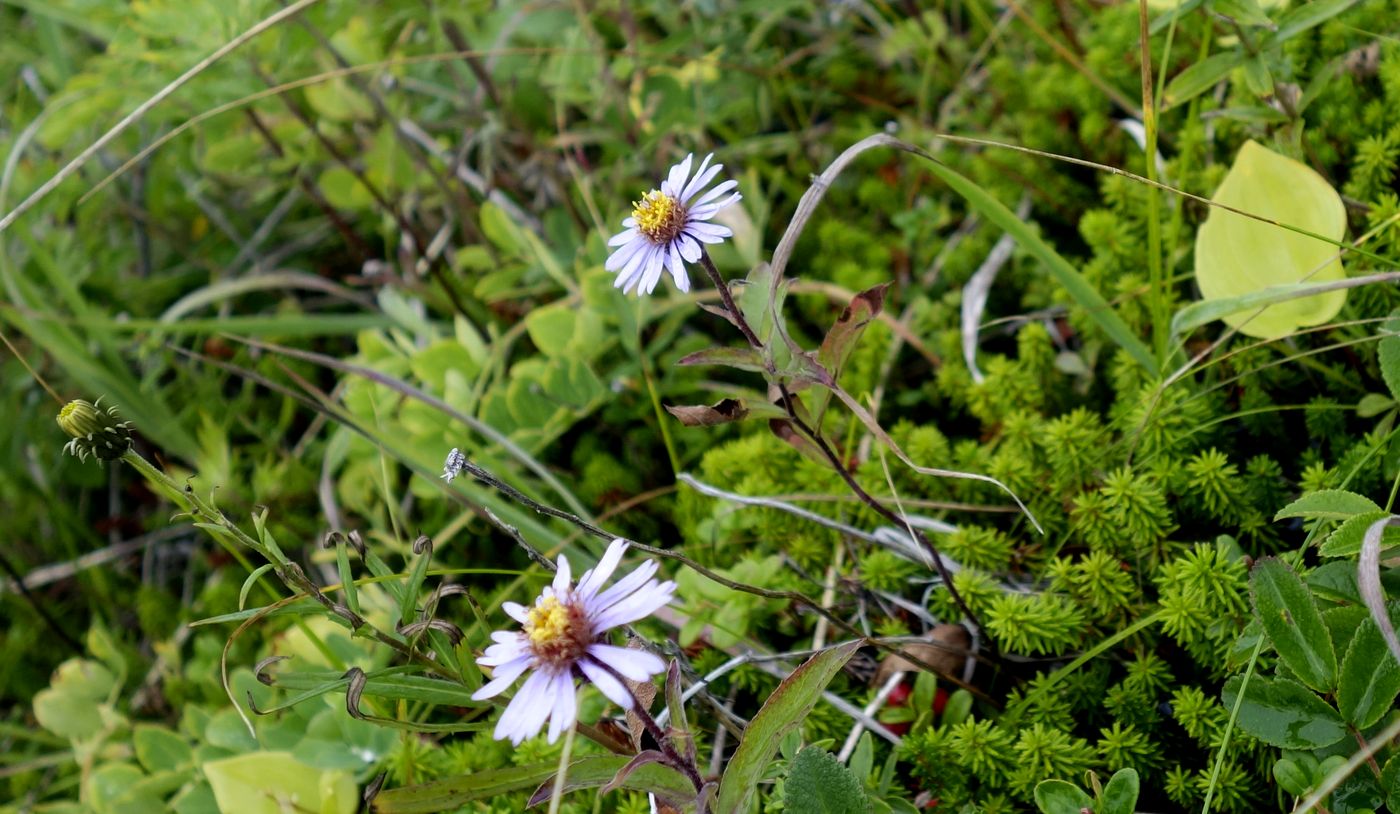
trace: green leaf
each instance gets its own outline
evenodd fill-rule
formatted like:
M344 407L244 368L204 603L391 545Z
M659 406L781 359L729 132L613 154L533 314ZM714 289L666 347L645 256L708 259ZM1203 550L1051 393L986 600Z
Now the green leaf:
M1348 735L1346 725L1338 712L1306 687L1288 679L1269 679L1256 675L1251 678L1240 705L1238 723L1241 729L1263 742L1285 749L1317 749L1332 745ZM1227 681L1222 693L1222 701L1227 710L1233 707L1239 694L1242 678L1236 675Z
M1306 494L1283 508L1274 516L1275 520L1294 517L1335 519L1344 520L1361 513L1381 511L1380 507L1369 499L1361 495L1343 490L1321 490Z
M1368 616L1360 625L1346 652L1341 667L1337 697L1338 707L1345 719L1358 729L1366 729L1375 724L1390 710L1400 690L1400 667L1386 645L1380 630L1374 619ZM1393 623L1400 620L1394 606L1390 609Z
M1301 796L1306 793L1312 784L1312 777L1297 762L1290 758L1280 758L1273 766L1272 773L1280 788L1294 796Z
M1337 665L1333 644L1310 592L1293 570L1283 561L1271 557L1258 560L1249 574L1256 614L1275 649L1285 665L1307 685L1320 692L1328 692L1335 686Z
M1400 400L1400 336L1386 335L1379 341L1378 350L1379 359L1382 376L1394 399ZM1393 315L1382 324L1382 332L1386 334L1392 334L1400 332L1400 317Z
M283 814L282 800L295 800L297 810L322 814L354 814L360 800L352 775L344 771L318 771L299 762L288 752L254 752L204 764L202 769L212 789L221 811L245 814Z
M1396 398L1374 393L1368 393L1361 398L1356 406L1358 418L1372 418L1397 406ZM1400 372L1400 344L1398 344L1393 355L1392 364L1397 366L1397 372ZM1380 342L1383 356L1386 339L1384 339ZM1382 358L1382 372L1385 373L1385 360ZM1393 386L1391 381L1387 378L1387 386Z
M1181 308L1172 319L1171 334L1178 336L1216 320L1227 320L1232 315L1241 314L1243 319L1259 308L1309 297L1332 290L1332 283L1297 283L1285 285L1279 285L1224 298L1198 301Z
M674 769L658 763L646 763L630 771L617 787L652 793L662 800L676 806L694 801L697 793L690 781ZM603 786L613 782L618 773L632 761L630 757L608 755L583 758L569 765L562 793ZM536 805L549 799L553 788L554 778L552 772L550 777L542 782L531 797L529 805Z
M1383 511L1368 511L1348 518L1329 534L1318 549L1321 556L1334 557L1353 557L1359 554L1365 533L1372 523L1388 518L1389 514ZM1388 528L1383 532L1382 543L1385 547L1400 544L1400 529Z
M1267 47L1280 44L1302 32L1316 26L1355 5L1358 0L1315 0L1300 5L1283 14L1277 22L1277 29L1270 38Z
M1085 809L1093 811L1093 800L1084 791L1074 784L1059 779L1049 779L1037 784L1034 790L1034 799L1042 814L1081 814Z
M806 814L867 814L872 811L872 805L863 788L861 779L829 753L817 747L809 746L800 751L791 766L785 785L784 810Z
M1273 23L1259 7L1257 0L1211 0L1210 7L1213 12L1230 18L1241 25L1273 27Z
M1178 74L1169 82L1164 92L1164 108L1170 108L1182 104L1209 89L1225 78L1232 70L1243 62L1245 55L1238 49L1214 55L1195 63Z
M1382 772L1381 783L1382 792L1385 796L1386 805L1392 811L1400 810L1400 755L1395 755L1387 762Z
M375 799L373 810L378 814L434 814L438 812L454 810L473 800L491 799L535 787L555 773L558 761L547 763L478 771L421 784L382 791Z
M1216 207L1198 230L1195 248L1195 276L1204 300L1228 299L1261 290L1303 282L1322 283L1344 279L1345 273L1336 246L1324 241ZM1246 142L1213 198L1215 203L1315 233L1321 237L1339 241L1346 231L1346 212L1338 192L1319 174L1305 165L1251 141ZM1347 298L1345 288L1267 306L1257 316L1252 312L1224 316L1224 321L1249 336L1274 340L1301 327L1321 324L1335 317Z
M191 763L193 759L193 751L185 738L163 727L151 725L137 725L133 732L133 745L137 758L145 769L151 773L176 769Z
M1156 373L1157 363L1151 351L1118 315L1092 284L1073 266L1040 237L1038 233L1002 203L975 183L939 162L931 160L929 168L985 217L1011 236L1024 249L1042 263L1056 283L1065 289L1078 306L1121 348L1150 373Z
M1133 814L1139 794L1140 784L1138 773L1133 768L1124 768L1115 773L1103 789L1102 806L1096 810L1097 814Z
M725 812L746 812L758 784L784 734L800 725L818 701L825 688L861 645L859 640L819 652L783 680L751 721L738 748L731 759L721 781L715 810Z
M721 365L754 372L765 372L764 362L758 351L750 347L716 347L697 351L687 355L675 363L680 366L707 365Z

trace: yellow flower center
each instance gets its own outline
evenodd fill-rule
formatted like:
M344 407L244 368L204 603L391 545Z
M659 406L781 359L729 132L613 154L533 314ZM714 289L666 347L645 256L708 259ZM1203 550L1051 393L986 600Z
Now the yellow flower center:
M678 235L685 224L686 210L678 200L658 190L652 190L644 195L640 201L635 202L632 216L636 221L638 230L648 237L654 243L668 243Z
M593 639L591 628L581 607L571 603L561 603L557 597L551 596L529 610L524 627L532 650L541 661L556 666L567 666L582 655Z
M546 645L567 636L569 626L569 615L567 609L552 596L539 605L529 610L527 627L532 645Z

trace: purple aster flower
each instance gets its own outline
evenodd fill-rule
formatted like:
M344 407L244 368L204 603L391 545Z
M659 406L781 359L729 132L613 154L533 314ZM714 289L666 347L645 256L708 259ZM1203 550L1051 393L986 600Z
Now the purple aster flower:
M741 199L739 192L720 198L738 185L736 180L725 181L706 192L702 192L724 165L709 166L711 154L705 157L694 176L690 176L693 154L673 167L659 189L650 191L634 204L633 214L622 222L626 230L610 238L608 245L616 248L605 264L605 269L618 273L614 286L629 294L634 287L641 293L652 294L664 271L669 270L676 286L682 292L689 291L690 283L683 264L699 262L703 251L701 244L721 242L732 235L731 229L708 221L720 210Z
M613 673L640 683L665 670L664 661L650 653L606 644L606 631L641 620L673 600L676 583L653 580L659 565L650 559L606 590L602 586L615 571L627 547L626 540L615 539L595 568L584 573L576 585L571 584L570 564L562 554L558 559L558 568L552 585L546 586L532 608L512 602L502 603L503 610L523 625L522 632L495 631L490 645L476 663L494 669L491 680L471 696L481 701L501 693L527 671L531 672L502 713L494 732L495 739L509 739L516 745L537 734L549 719L548 740L553 744L576 720L575 677L594 683L607 698L627 710L635 704L631 692Z

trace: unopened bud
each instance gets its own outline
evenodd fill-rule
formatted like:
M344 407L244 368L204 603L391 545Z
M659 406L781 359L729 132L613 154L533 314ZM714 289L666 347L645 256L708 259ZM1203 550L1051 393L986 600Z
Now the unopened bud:
M71 401L62 408L56 419L57 423L72 439L63 449L85 461L90 454L100 460L114 460L120 458L131 446L130 422L121 420L114 405L103 410L98 399L97 405L80 399Z

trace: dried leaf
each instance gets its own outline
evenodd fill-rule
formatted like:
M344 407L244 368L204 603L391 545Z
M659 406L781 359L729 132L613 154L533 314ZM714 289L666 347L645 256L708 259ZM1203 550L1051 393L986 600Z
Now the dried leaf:
M748 410L740 400L726 398L711 406L699 405L675 407L669 405L664 408L686 426L713 426L741 420L748 415Z

